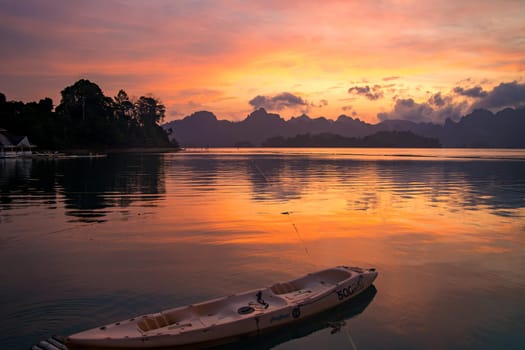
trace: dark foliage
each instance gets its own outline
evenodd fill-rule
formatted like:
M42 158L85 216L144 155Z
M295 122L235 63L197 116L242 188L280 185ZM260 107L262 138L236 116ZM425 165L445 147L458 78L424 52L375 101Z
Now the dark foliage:
M94 149L101 148L142 147L179 147L175 140L170 141L166 132L158 124L164 120L165 108L159 100L153 97L142 96L136 101L131 101L125 91L121 89L115 98L105 96L98 85L88 80L82 79L61 91L62 98L60 103L53 111L53 102L49 97L39 101L26 103L15 101L7 101L5 95L0 92L0 127L14 134L27 135L30 141L40 148L49 149L84 148Z
M262 147L381 147L387 148L391 147L408 148L436 148L441 147L439 140L420 136L408 131L382 131L362 138L346 137L335 134L325 133L317 134L313 135L309 134L300 134L290 138L278 137L271 138L262 143Z

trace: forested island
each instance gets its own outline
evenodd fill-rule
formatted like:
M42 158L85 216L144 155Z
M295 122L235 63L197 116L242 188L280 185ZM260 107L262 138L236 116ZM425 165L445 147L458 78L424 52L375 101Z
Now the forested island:
M159 124L164 120L165 112L165 107L157 98L150 96L142 96L137 99L131 99L124 90L120 90L116 96L112 98L104 95L101 88L96 84L84 78L71 85L61 91L61 103L53 109L53 101L49 98L42 99L38 102L7 101L6 96L0 92L0 127L7 130L13 134L28 136L29 140L39 148L53 150L76 149L102 150L110 148L131 148L162 147L179 148L175 139L169 140L168 133Z
M442 146L437 139L420 136L408 131L382 131L361 138L351 137L345 137L340 135L328 133L313 134L300 134L293 137L273 137L268 139L262 143L262 147L369 147L390 148L394 147L407 148L438 148Z

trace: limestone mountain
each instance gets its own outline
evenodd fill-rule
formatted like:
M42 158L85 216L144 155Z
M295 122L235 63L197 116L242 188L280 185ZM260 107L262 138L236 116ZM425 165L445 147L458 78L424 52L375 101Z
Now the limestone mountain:
M262 107L248 115L244 120L237 122L218 119L213 113L206 111L197 112L180 120L176 120L162 126L172 130L170 137L174 138L184 147L233 147L237 145L246 145L261 146L264 141L277 137L288 138L303 134L332 134L347 137L355 137L360 138L386 131L397 132L408 131L416 135L436 139L444 147L482 147L505 148L525 148L525 108L514 109L508 108L495 113L484 109L478 109L463 117L457 123L449 119L442 125L427 123L419 123L403 120L386 120L376 124L370 124L345 115L338 116L337 120L331 120L323 117L312 118L304 114L286 121L277 114L269 113Z

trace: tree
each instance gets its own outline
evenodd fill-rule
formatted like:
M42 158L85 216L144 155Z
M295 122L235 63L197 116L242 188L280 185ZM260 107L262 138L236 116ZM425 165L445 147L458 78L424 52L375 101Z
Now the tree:
M51 113L53 109L53 102L51 98L47 97L43 99L41 99L38 103L38 110L43 113Z
M72 146L80 146L88 144L110 145L113 144L114 138L110 125L113 118L113 100L105 96L98 85L88 80L82 79L61 91L62 98L60 104L56 109L57 113L63 118L64 134L67 139L66 142Z
M49 98L42 99L38 102L25 103L16 101L6 101L6 96L0 92L0 127L21 135L28 135L31 141L44 148L58 149L73 148L134 147L177 147L177 142L170 143L167 133L158 124L164 119L165 107L157 98L141 96L134 104L125 91L121 89L113 99L105 96L98 85L86 79L81 79L72 85L65 88L61 91L62 98L60 103L53 112L53 101Z
M161 122L164 120L165 112L165 106L157 99L153 97L149 97L141 96L138 100L135 105L137 117L138 121L141 126L152 126Z
M0 127L5 128L7 128L9 122L9 118L8 107L6 99L6 95L2 93L0 93Z
M128 95L122 88L114 98L115 104L115 110L117 119L129 121L134 118L134 104L130 100Z
M62 98L59 106L57 106L57 113L65 115L75 120L87 120L91 118L107 118L110 110L112 102L111 98L105 96L99 86L86 79L81 79L71 86L67 87L61 91Z

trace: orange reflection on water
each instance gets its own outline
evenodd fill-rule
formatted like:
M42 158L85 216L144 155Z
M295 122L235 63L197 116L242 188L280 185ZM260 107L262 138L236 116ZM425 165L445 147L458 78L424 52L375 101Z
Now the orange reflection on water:
M367 159L333 155L326 150L322 154L277 155L267 154L176 155L145 159L133 157L84 164L92 172L76 171L77 164L57 163L64 168L48 177L53 180L51 190L33 180L39 173L26 172L30 186L14 181L1 212L3 240L0 244L4 264L17 268L1 270L1 278L9 283L14 300L25 291L60 300L70 298L80 291L87 295L115 295L128 301L123 304L108 302L127 316L140 313L130 291L134 291L138 299L159 302L144 309L144 313L165 307L185 305L215 297L272 284L324 267L344 264L376 267L380 274L375 283L378 292L373 302L351 327L370 324L368 328L399 341L400 347L424 348L446 347L449 338L459 342L482 329L497 330L502 326L512 330L519 320L523 298L525 232L524 161L453 161L385 160L378 156ZM111 162L120 165L104 178L100 169L106 170ZM93 324L103 324L114 317L109 315ZM66 181L82 175L78 181Z
M166 198L154 214L157 234L141 237L158 242L196 241L208 244L257 245L272 249L271 245L290 245L301 251L303 246L313 255L323 259L337 260L347 254L349 245L358 246L352 258L359 260L387 259L393 261L412 255L414 246L421 250L418 259L432 260L434 252L451 256L469 251L503 253L513 248L505 247L509 241L523 244L523 239L516 233L523 232L521 221L514 218L525 216L523 208L509 208L511 218L495 214L495 209L484 203L468 203L478 190L467 178L459 177L452 183L443 183L443 174L438 172L427 175L425 179L402 182L404 173L396 174L397 168L385 168L384 164L363 162L352 168L353 172L347 175L331 163L323 167L322 172L306 174L304 178L298 177L295 170L285 164L277 173L265 176L270 180L260 179L256 186L250 178L250 167L235 169L235 182L220 172L204 189L197 187L189 189L181 196L177 195L179 183L166 181ZM482 195L478 199L486 202L492 196ZM183 230L194 231L190 235ZM505 233L497 237L496 232ZM446 245L448 250L440 249ZM407 166L415 167L416 163Z
M379 161L375 156L369 161L323 154L312 157L305 155L286 156L260 155L256 157L240 154L200 155L181 155L173 156L159 166L159 178L156 183L162 184L162 191L149 199L136 194L125 208L106 210L104 222L67 232L69 238L101 244L118 249L124 244L130 247L166 245L174 247L189 244L195 249L206 246L206 254L211 259L223 259L225 248L232 260L256 256L270 261L292 261L326 265L363 262L378 266L382 265L421 264L444 260L455 261L466 255L507 254L523 248L523 218L525 214L519 194L492 185L491 169L498 169L498 182L502 173L498 168L502 163L477 162L397 161ZM517 201L517 205L506 205L509 200ZM100 193L101 198L112 195Z

